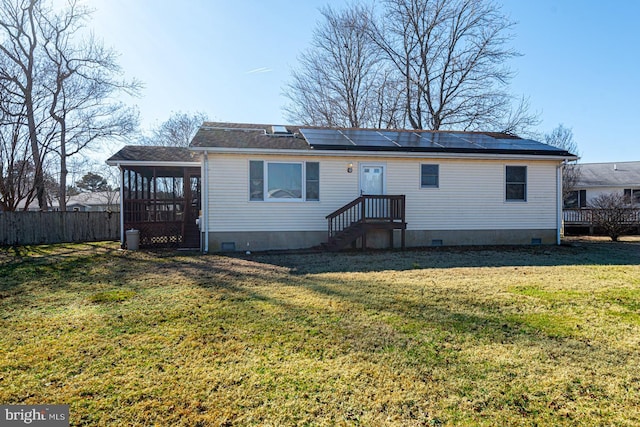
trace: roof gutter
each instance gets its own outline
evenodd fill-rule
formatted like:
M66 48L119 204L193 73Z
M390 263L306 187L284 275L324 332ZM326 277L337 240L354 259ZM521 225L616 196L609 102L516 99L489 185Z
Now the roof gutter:
M420 151L405 152L387 151L366 151L344 150L318 150L296 149L272 149L250 148L239 149L237 148L213 147L190 147L190 150L214 154L270 155L287 155L310 156L335 157L368 157L401 158L415 158L418 156L425 158L435 158L458 159L462 158L495 160L496 159L514 160L529 159L564 161L573 161L579 158L573 155L553 155L525 154L521 153L515 154L491 153L438 152Z
M199 167L201 163L199 161L193 162L185 162L163 161L145 161L123 160L107 160L106 164L110 166L120 166L118 167L127 166L155 166L178 167Z

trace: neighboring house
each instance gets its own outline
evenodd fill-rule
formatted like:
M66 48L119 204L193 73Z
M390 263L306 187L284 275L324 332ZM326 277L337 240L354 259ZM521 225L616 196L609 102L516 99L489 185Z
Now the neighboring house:
M66 205L67 211L118 211L120 206L120 195L119 191L102 191L98 192L94 192L82 193L68 197ZM41 211L36 199L29 204L27 209L25 209L25 202L21 201L18 205L17 211ZM47 211L59 211L59 202L55 199L47 209Z
M585 163L577 165L580 171L578 181L575 186L575 189L565 203L565 208L584 208L590 206L592 201L601 194L621 193L629 197L636 207L640 207L640 162L611 162L607 163Z
M120 166L122 172L124 230L132 222L128 212L135 211L140 224L156 221L158 213L168 213L171 220L188 228L196 210L200 213L201 248L205 251L238 250L269 250L306 248L327 244L328 248L338 249L354 242L368 247L491 244L559 244L562 219L561 172L563 161L577 159L573 154L538 142L500 133L371 130L219 123L203 123L189 148L171 152L158 147L126 147L108 160L108 164ZM174 193L167 207L155 186L159 172L169 167Z
M119 191L100 191L98 192L94 192L80 193L76 195L69 196L66 205L67 211L119 211L120 196ZM50 210L55 211L59 210L59 205L58 201L54 201L51 206Z
M26 200L23 199L18 202L16 209L16 211L40 211L39 205L37 200L32 200L27 206L26 201ZM26 208L25 210L25 206L26 204Z

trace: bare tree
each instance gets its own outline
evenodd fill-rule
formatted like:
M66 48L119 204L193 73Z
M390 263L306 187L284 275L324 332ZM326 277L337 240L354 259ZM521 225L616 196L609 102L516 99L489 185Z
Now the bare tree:
M149 135L143 135L140 139L141 145L164 146L177 146L188 147L191 141L200 127L207 119L207 115L202 112L188 113L180 112L176 112L171 115L169 119L153 129L151 131Z
M403 100L402 81L392 69L387 68L380 71L374 83L374 90L372 99L368 101L374 106L369 112L372 116L370 120L365 126L382 129L397 129L404 128L407 118L406 112L403 108Z
M307 124L358 127L408 127L419 129L493 130L516 134L526 131L539 123L538 115L530 112L528 100L515 98L506 90L513 75L506 62L519 54L508 47L514 23L505 16L497 4L489 0L385 0L379 13L358 5L337 12L328 7L322 10L324 20L315 32L311 48L304 52L285 92L291 103L286 109L290 120Z
M0 37L3 41L0 47L0 89L7 102L2 102L3 117L12 119L12 124L26 127L27 131L21 133L28 136L35 171L34 186L36 197L41 208L46 208L48 197L57 196L61 210L65 210L67 181L67 159L100 142L131 132L137 125L137 113L114 101L115 95L122 92L136 93L140 86L138 82L117 81L120 70L115 61L115 54L87 35L83 27L92 12L74 0L69 0L65 9L60 12L53 11L45 0L0 0ZM47 159L53 152L59 156L58 188L52 192L49 181L45 182Z
M396 76L391 69L387 68L380 51L370 38L366 24L370 12L362 5L354 5L344 10L337 11L328 6L320 10L324 20L315 30L311 47L299 56L299 65L292 73L291 82L284 88L284 94L291 102L285 109L288 120L301 124L346 127L393 127L398 121L399 89Z
M476 0L386 0L383 17L377 24L369 26L372 38L403 77L407 119L412 128L433 130L453 128L465 130L490 127L495 128L497 119L506 115L511 111L512 98L505 90L514 73L506 66L507 61L518 54L507 46L514 23L501 13L500 7L492 1Z
M82 41L80 36L84 27L83 22L89 18L91 11L74 0L70 0L66 9L59 14L43 17L40 27L43 34L43 46L47 61L47 70L50 77L44 84L50 95L49 113L56 125L54 152L58 154L60 162L58 195L60 210L66 210L67 168L67 159L90 147L97 142L131 133L136 129L138 122L137 112L121 103L112 101L114 94L121 92L136 94L140 87L140 83L136 81L127 82L115 79L120 73L115 53L90 36Z
M634 215L630 199L621 193L603 193L592 200L590 204L593 224L601 230L614 241L617 241L620 236L629 231L633 223Z
M577 143L574 139L572 130L563 126L563 124L560 124L549 133L544 135L544 139L547 144L564 150L572 154L578 155L578 147ZM562 191L563 201L567 201L571 194L575 189L580 177L580 168L576 161L567 162L563 165L562 176Z
M500 117L496 117L495 120L488 118L488 126L503 133L527 137L538 138L537 132L534 130L541 122L539 114L531 111L529 99L523 96L517 103L512 105L505 115Z
M12 106L4 104L0 110L0 209L4 211L16 211L22 203L26 207L36 198L35 189L33 185L33 173L34 169L27 137L25 133L27 128L24 122L25 118L24 114L6 114ZM3 104L9 100L2 97L0 100Z
M39 89L37 79L41 72L41 63L39 59L39 31L38 20L50 11L43 8L40 0L0 0L0 7L0 74L0 90L3 96L2 106L5 119L12 118L11 125L26 126L28 133L28 139L34 166L34 177L33 182L35 194L41 209L46 208L46 203L43 160L45 148L42 147L39 137L41 93ZM24 108L14 108L19 104Z

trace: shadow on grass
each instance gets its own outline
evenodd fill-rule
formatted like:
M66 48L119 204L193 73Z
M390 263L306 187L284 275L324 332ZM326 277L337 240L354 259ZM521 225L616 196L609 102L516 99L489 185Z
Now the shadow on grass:
M120 252L115 247L88 246L83 253L76 247L62 247L52 255L46 248L14 255L13 261L0 263L1 273L11 273L13 285L0 284L0 290L9 286L19 287L27 273L53 280L52 291L91 286L103 281L129 288L148 286L154 290L174 286L166 295L154 293L155 305L151 310L161 314L172 310L173 297L182 305L169 319L189 333L196 334L202 346L210 345L208 339L224 341L227 333L248 348L257 347L275 358L302 352L316 359L346 354L378 364L403 364L418 372L444 370L472 381L501 365L500 353L468 355L485 344L516 344L518 349L532 348L542 356L549 355L549 366L562 365L568 361L582 367L590 367L592 358L616 367L636 355L605 346L602 341L590 342L574 329L548 331L523 317L511 316L510 304L518 304L517 300L486 300L462 287L453 290L443 287L436 289L395 286L392 281L374 282L366 275L344 279L340 274L327 277L310 273L469 267L584 265L617 265L638 264L638 245L596 243L570 247L502 248L444 248L417 251L322 254L259 254L249 257L226 257L171 252ZM156 329L157 316L141 314L128 321L137 335ZM199 298L178 301L183 284L198 287L197 297L206 292L216 298L204 303ZM505 376L518 374L518 361L511 361L503 368ZM126 330L119 319L109 324L114 337ZM139 284L150 276L153 283ZM142 302L130 309L140 311ZM480 367L478 360L489 360ZM31 266L38 267L29 273Z
M242 286L229 286L230 290L237 292L238 297L265 302L278 306L291 322L303 322L305 326L312 326L318 320L320 329L328 325L320 320L338 316L343 321L339 334L345 341L338 347L369 353L377 353L418 347L428 351L419 353L438 360L444 357L464 363L465 356L459 353L460 346L469 348L469 342L478 345L515 345L521 348L537 349L543 357L548 356L550 364L570 360L588 365L592 358L611 366L624 364L634 357L634 353L604 345L581 332L582 323L589 321L580 317L572 324L569 320L562 325L546 325L540 321L545 315L527 310L514 315L511 304L516 300L483 300L470 291L449 289L434 294L429 288L422 294L414 288L405 293L381 283L372 284L366 276L360 281L342 280L333 276L329 279L309 275L304 277L298 276L287 285L308 289L324 302L320 305L294 302L277 297L262 287L260 291ZM330 301L346 304L347 309L339 314L331 307ZM410 359L417 353L411 352L405 355ZM426 361L417 359L412 362L418 364Z
M130 278L136 278L135 273L127 277L126 273L137 270L140 263L144 264L144 259L137 260L120 250L117 243L105 242L96 243L41 245L0 248L0 282L0 300L11 297L14 302L18 303L35 289L46 289L53 292L60 290L84 292L90 291L97 284L108 284L117 288L130 286ZM152 269L143 267L141 271L149 271Z
M413 325L422 330L436 331L437 339L446 341L449 336L460 342L470 341L488 344L514 344L535 348L556 358L579 359L586 364L592 356L607 364L625 363L631 356L624 351L598 345L581 333L580 318L573 324L568 321L561 325L545 324L546 318L538 313L515 315L500 301L486 301L465 291L448 290L435 296L426 284L424 295L416 295L417 290L413 289L406 295L393 289L385 289L383 284L371 284L369 278L344 280L339 277L315 277L317 273L400 271L419 269L469 267L608 265L640 265L640 245L633 243L590 242L556 247L440 248L400 252L384 251L308 254L255 254L249 257L243 256L227 257L231 262L228 267L214 266L209 255L201 258L196 270L204 268L201 273L191 277L204 288L224 287L240 300L265 302L281 308L292 322L298 319L328 318L336 315L335 311L286 300L266 291L263 287L256 289L251 286L252 281L264 279L261 269L279 269L287 274L274 279L274 285L301 287L312 292L324 300L334 300L357 308L355 317L348 313L344 315L357 323L356 328L351 322L345 345L353 345L362 351L375 352L384 348L405 346L420 334L401 332ZM216 271L216 285L207 279L206 270L214 267ZM236 268L239 263L251 267L241 272ZM391 322L393 333L389 336L387 320Z
M97 244L44 246L9 249L11 261L0 263L0 272L5 279L0 285L0 291L18 296L22 282L43 279L42 285L54 290L63 289L68 290L78 286L86 290L96 283L105 283L114 287L139 290L138 278L143 274L151 272L159 276L164 276L169 284L173 280L184 279L212 292L223 290L237 300L260 301L279 306L286 311L297 312L296 305L259 290L253 285L263 285L271 280L279 286L300 286L322 296L362 306L367 310L403 317L410 321L422 322L426 319L436 320L441 327L456 333L480 333L488 339L501 342L528 334L522 331L535 330L522 321L506 319L495 305L485 305L481 300L470 298L468 294L451 293L439 302L429 299L428 286L425 298L407 298L390 290L371 294L366 291L365 283L354 287L353 281L346 282L334 277L330 279L313 277L313 273L347 272L403 271L417 269L469 267L596 265L627 265L640 263L640 246L636 244L597 242L555 247L438 248L400 252L385 251L307 254L255 254L251 256L220 256L170 251L146 252L122 252L114 245ZM113 261L113 266L93 271L92 266L103 265ZM306 316L303 307L298 316Z
M84 244L64 244L0 248L0 300L4 299L6 303L19 304L29 299L33 292L39 289L55 292L60 291L88 294L109 290L130 290L137 293L144 288L166 285L170 286L178 282L199 282L201 286L213 289L224 288L232 292L240 292L237 283L261 279L265 270L270 267L250 262L242 262L228 263L226 257L209 257L196 252L168 250L144 251L124 251L119 249L117 243L86 243Z
M313 354L323 348L323 354L367 354L371 356L392 353L401 355L406 364L430 366L434 363L458 363L465 367L467 355L460 349L470 349L469 345L514 345L520 348L529 348L549 357L552 364L568 360L588 364L592 357L611 366L626 363L632 355L622 350L599 344L582 335L578 324L549 329L524 316L511 315L510 301L485 301L468 292L447 290L436 294L428 290L421 296L419 290L413 289L404 294L381 283L372 284L366 277L361 280L342 280L338 277L293 276L276 278L259 286L252 286L252 280L259 277L254 272L240 273L233 267L217 271L223 274L236 271L234 276L217 277L214 283L204 275L190 275L197 285L213 293L224 290L227 300L234 304L245 331L253 331L260 337L265 330L274 331L297 351ZM317 299L314 303L304 299L296 289L309 290ZM257 313L256 305L266 304L274 309L262 315ZM343 308L336 310L336 303ZM195 269L206 266L206 262ZM282 290L289 285L290 290Z
M513 246L424 248L401 251L378 251L301 254L256 253L248 257L244 255L231 255L243 259L250 259L258 262L286 267L294 274L310 274L340 272L367 272L392 270L401 271L416 269L443 268L484 267L553 266L588 265L640 265L640 244L623 242L586 242L557 246Z

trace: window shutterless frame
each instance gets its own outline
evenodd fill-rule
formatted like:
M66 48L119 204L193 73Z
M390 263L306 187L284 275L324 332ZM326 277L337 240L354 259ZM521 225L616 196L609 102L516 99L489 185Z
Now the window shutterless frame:
M628 202L636 206L640 205L640 189L625 189L624 188L623 193L626 198L628 198Z
M439 164L420 164L420 188L439 188Z
M505 166L505 200L508 202L527 202L527 166Z
M584 208L587 206L586 201L586 190L576 190L568 193L568 194L565 200L563 200L563 208L567 209L571 209Z

